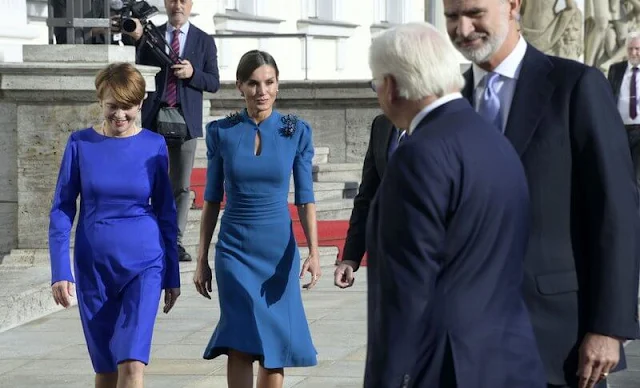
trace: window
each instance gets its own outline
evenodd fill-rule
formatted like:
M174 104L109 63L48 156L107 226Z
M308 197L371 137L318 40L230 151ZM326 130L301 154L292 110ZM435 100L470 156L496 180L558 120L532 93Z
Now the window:
M400 24L405 22L405 0L375 0L374 9L374 20L377 22L382 22L394 24Z
M315 18L323 20L335 20L335 0L303 0L306 6L306 15L303 15L303 19L310 18Z
M261 0L225 0L225 9L229 10L233 10L244 13L254 15L258 15L258 2Z
M387 17L387 0L375 0L374 9L374 18L375 22L382 22L386 21Z

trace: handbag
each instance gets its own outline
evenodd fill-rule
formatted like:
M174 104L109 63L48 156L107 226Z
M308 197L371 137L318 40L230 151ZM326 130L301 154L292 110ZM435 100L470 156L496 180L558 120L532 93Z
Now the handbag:
M156 129L157 133L163 136L167 143L182 144L188 136L188 129L183 115L179 107L161 107L158 112L156 119Z

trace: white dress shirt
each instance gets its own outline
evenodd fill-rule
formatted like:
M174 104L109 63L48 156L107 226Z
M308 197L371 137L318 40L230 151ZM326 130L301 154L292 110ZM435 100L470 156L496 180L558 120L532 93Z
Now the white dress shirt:
M187 21L184 25L180 27L180 33L179 37L180 51L177 55L181 58L183 58L184 49L188 32L189 31L190 23ZM175 27L167 22L166 26L167 26L165 35L165 39L170 47L173 38L173 34ZM166 53L169 54L169 47L166 48Z
M500 100L500 106L502 115L503 131L505 130L516 86L517 80L519 76L522 64L527 48L527 44L521 35L514 49L495 69L494 72L499 74L499 77L495 84L496 92ZM486 84L485 75L489 72L472 63L472 67L474 82L474 107L478 112L479 103L485 90Z
M619 93L618 105L618 109L625 125L640 124L640 70L636 74L636 100L638 117L637 115L635 119L630 118L629 110L630 102L630 92L632 73L632 65L628 64L627 68L624 75Z
M455 93L451 93L439 98L430 104L425 107L413 118L407 131L407 134L410 135L415 129L420 122L431 112L440 106L444 104L459 98L463 98L462 94L457 92ZM399 136L402 137L402 135Z

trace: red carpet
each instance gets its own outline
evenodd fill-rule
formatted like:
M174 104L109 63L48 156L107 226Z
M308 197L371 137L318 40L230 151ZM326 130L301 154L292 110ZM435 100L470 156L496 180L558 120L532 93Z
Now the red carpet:
M323 247L338 247L338 252L337 259L341 260L347 231L349 224L348 220L317 220L319 246ZM193 208L198 209L202 208L204 201L204 192L206 181L206 168L194 168L191 177L191 188L195 194L195 198ZM293 230L298 246L307 246L307 241L297 213L297 209L295 205L289 203L289 209L293 223ZM366 254L361 265L366 267ZM221 204L223 209L224 203Z

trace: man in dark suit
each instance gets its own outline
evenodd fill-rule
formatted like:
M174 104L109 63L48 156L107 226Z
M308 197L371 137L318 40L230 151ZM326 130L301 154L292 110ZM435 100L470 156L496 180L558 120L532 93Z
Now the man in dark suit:
M388 160L400 143L405 137L406 131L395 128L385 115L381 114L375 117L371 126L370 139L364 161L361 182L354 203L349 223L349 227L343 251L342 260L338 262L334 274L334 284L341 288L348 288L354 283L354 273L359 267L365 253L365 236L367 220L371 202L377 191L386 167Z
M525 174L517 154L501 133L478 115L459 92L464 83L458 69L458 57L445 36L428 23L411 23L388 30L373 40L370 51L370 65L379 102L387 117L399 128L407 128L408 137L397 149L390 161L372 205L367 228L368 268L368 339L364 387L369 388L407 387L420 388L488 387L495 388L544 388L544 370L535 346L535 338L522 294L523 260L528 237L529 201ZM413 69L425 69L417 75Z
M605 386L607 373L625 367L622 344L624 340L638 338L638 278L639 268L637 238L639 232L638 205L627 139L609 87L604 76L596 69L574 61L545 55L526 43L517 30L520 0L443 0L448 32L457 49L474 64L464 75L467 82L462 94L509 139L519 154L526 171L531 196L532 224L525 261L524 292L547 375L548 385L556 387L584 387Z
M638 92L640 91L640 33L636 32L631 32L627 38L626 44L628 60L616 63L611 66L608 73L608 78L621 116L628 136L630 149L634 166L636 173L636 181L640 183L640 146L640 100Z
M170 175L177 207L179 233L178 237L180 261L191 261L191 256L185 251L181 241L186 227L190 205L190 177L195 158L197 139L203 135L203 91L216 92L220 86L217 62L217 51L214 39L188 21L192 6L192 0L164 0L170 22L158 27L159 32L165 35L165 39L172 47L176 46L181 61L170 68L161 64L147 45L139 43L136 63L163 67L155 77L156 91L149 94L142 107L142 126L154 131L159 110L163 107L174 106L178 107L186 123L188 133L186 138L179 142L168 142L170 165ZM132 35L138 42L142 39L142 29L140 25Z

